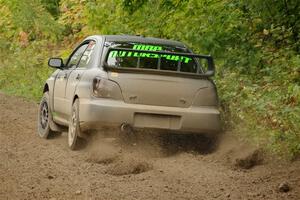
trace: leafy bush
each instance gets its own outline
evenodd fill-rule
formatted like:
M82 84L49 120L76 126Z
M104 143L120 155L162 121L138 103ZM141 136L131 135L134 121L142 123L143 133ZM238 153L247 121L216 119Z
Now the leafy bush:
M51 56L51 51L44 51L48 46L40 42L33 42L25 49L21 49L15 50L14 54L6 57L4 60L0 61L0 89L6 93L15 95L19 96L23 96L30 99L39 100L41 96L41 92L43 88L44 81L48 78L50 73L54 71L47 66L47 62L46 58Z

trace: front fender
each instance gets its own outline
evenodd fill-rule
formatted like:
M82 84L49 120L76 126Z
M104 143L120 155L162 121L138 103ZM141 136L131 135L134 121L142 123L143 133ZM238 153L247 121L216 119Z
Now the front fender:
M59 71L60 70L55 70L57 71L54 71L51 75L46 81L45 85L44 86L43 92L47 92L44 90L48 89L49 95L49 101L50 107L50 111L53 111L54 107L54 98L53 96L54 92L55 82L57 75Z

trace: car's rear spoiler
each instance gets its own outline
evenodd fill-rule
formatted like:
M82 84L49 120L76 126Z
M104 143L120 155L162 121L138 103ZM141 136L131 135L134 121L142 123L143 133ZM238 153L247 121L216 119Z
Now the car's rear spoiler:
M179 74L191 76L196 77L194 76L201 77L206 77L213 76L215 73L215 67L214 62L212 56L208 55L204 55L189 53L172 52L166 51L158 51L140 50L125 48L114 47L110 47L107 52L106 55L104 63L104 67L107 69L115 71L130 71L139 72L144 73L142 72L165 74L165 73L174 74ZM197 66L198 65L197 73L191 73L178 71L172 71L156 69L155 70L151 69L139 68L124 68L113 65L108 65L107 62L109 54L112 51L126 51L144 53L160 54L160 55L164 54L181 56L185 56L195 58L203 59L207 60L208 67L206 72L204 73L199 73L199 69L200 67L198 62Z

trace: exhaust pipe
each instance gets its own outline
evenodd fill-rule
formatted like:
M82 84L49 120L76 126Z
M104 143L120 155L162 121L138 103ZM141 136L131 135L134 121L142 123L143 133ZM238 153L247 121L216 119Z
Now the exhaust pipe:
M133 130L132 126L130 124L124 123L122 124L121 124L120 128L121 132L127 133L131 133Z

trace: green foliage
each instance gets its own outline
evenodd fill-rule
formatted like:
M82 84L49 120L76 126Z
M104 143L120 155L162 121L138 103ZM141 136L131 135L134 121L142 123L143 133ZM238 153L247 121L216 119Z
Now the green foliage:
M0 10L1 12L0 27L0 89L9 93L36 99L40 97L40 90L46 77L49 75L49 69L45 67L46 58L49 54L51 45L51 42L56 42L61 36L62 27L58 24L44 8L39 0L26 0L22 1L14 0L0 0Z
M244 0L137 0L53 0L0 0L0 46L0 89L15 94L36 98L41 95L40 91L43 81L51 71L45 67L46 57L50 55L53 48L49 41L56 41L64 36L61 46L65 49L87 35L94 34L135 34L173 39L184 42L198 53L207 54L212 54L216 60L217 66L216 82L219 89L221 107L225 124L227 129L234 129L240 134L244 133L258 143L266 146L271 150L286 157L295 158L300 155L300 35L300 1L294 0L252 0L248 1ZM28 37L28 44L24 44L21 36ZM36 73L36 80L28 79ZM51 45L50 49L44 45Z
M259 29L264 29L268 30L273 29L277 29L276 33L272 34L275 45L279 47L283 47L289 45L293 43L298 43L294 45L296 51L300 51L299 45L300 45L299 41L300 21L300 2L296 0L283 0L279 1L269 0L262 1L256 0L252 0L250 1L245 1L244 4L245 9L250 14L248 15L254 16L261 19L261 20L257 27ZM263 23L267 21L269 23Z
M20 47L25 47L31 42L42 40L47 40L50 42L56 42L60 38L62 27L53 19L49 13L45 11L39 0L26 0L22 1L14 0L0 0L0 12L1 16L0 23L0 53L4 52L8 53L10 51L12 52Z
M38 100L41 96L41 92L43 88L43 84L53 70L47 67L47 61L45 58L52 56L51 51L44 51L47 46L45 42L33 42L24 50L20 49L16 50L13 55L6 55L5 59L1 58L0 65L0 90L1 90L7 93L26 97L30 99Z
M131 14L135 12L135 10L136 10L140 7L146 2L148 1L146 0L123 0L122 5L124 10L125 10Z
M59 23L64 25L65 27L64 35L71 37L72 40L78 35L84 32L86 33L89 32L85 29L86 27L84 26L88 23L86 22L87 14L89 13L85 13L85 3L89 1L85 0L80 0L82 1L74 0L61 0L60 3L61 17L58 19ZM74 35L77 34L76 36Z
M60 13L59 6L60 0L41 0L41 2L48 12L56 19L57 19Z

